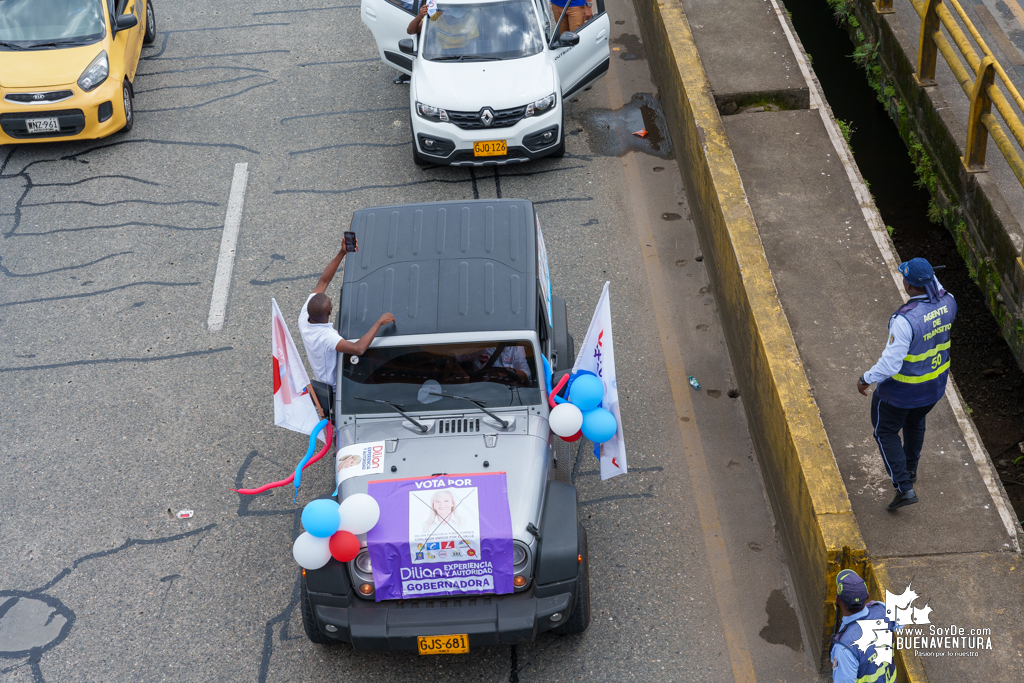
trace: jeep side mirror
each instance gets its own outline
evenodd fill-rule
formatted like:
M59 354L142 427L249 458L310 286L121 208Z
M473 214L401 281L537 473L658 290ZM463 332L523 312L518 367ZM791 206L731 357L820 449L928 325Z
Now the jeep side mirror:
M415 48L413 40L411 38L407 38L399 41L398 45L400 52L409 55L415 56Z
M558 39L558 45L561 47L566 47L578 45L579 41L579 35L573 32L567 31L561 34Z
M126 30L135 27L138 23L138 18L132 13L127 13L117 17L115 23L115 30L118 31Z

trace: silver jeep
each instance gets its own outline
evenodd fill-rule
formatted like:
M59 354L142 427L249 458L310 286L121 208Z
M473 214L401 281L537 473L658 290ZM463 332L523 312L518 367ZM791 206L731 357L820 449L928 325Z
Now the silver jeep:
M373 574L365 544L358 557L347 565L332 559L323 569L302 572L301 609L306 635L317 644L349 642L357 649L422 651L421 637L465 634L469 647L529 642L541 632L582 633L590 622L587 536L577 516L577 492L571 481L569 447L549 431L545 357L556 380L572 368L575 343L567 331L565 301L551 294L543 241L533 203L523 200L479 200L379 207L356 211L351 225L362 247L346 263L336 328L345 339L359 338L386 310L397 317L361 357L339 357L336 394L314 382L321 404L330 406L340 448L355 443L386 441L384 473L344 480L337 498L367 491L368 480L485 472L506 472L514 545L515 592L509 594L455 595L427 599L375 600Z

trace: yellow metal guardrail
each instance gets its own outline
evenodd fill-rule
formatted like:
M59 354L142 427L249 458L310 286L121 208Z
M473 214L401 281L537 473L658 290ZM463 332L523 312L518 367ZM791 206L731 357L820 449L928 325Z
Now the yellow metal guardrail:
M1024 99L997 60L957 0L910 0L921 20L916 78L918 85L925 87L935 85L936 54L940 52L970 101L966 144L961 159L966 173L986 172L985 161L988 137L992 138L1020 183L1024 186L1024 161L992 111L993 104L1019 146L1024 150L1024 124L1001 89L1000 84L1024 112ZM951 5L981 51L980 56L945 3ZM875 0L876 11L881 14L894 12L891 0ZM955 47L943 32L945 27ZM961 62L962 57L971 71Z

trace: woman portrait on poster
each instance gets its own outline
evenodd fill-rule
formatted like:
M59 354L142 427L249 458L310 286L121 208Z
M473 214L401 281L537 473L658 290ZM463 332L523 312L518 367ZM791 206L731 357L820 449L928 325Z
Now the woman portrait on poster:
M424 533L429 533L441 526L441 531L451 528L458 530L463 526L463 521L456 509L456 502L451 490L443 489L434 492L431 498L431 508L423 527Z
M357 455L348 455L341 458L338 462L335 475L340 476L342 471L349 468L359 466L363 459Z

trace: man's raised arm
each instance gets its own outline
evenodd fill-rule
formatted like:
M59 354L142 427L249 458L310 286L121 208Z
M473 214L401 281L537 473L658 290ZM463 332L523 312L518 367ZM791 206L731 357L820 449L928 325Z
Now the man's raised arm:
M324 294L337 272L342 260L345 256L347 252L343 241L341 248L338 253L327 265L323 271L316 286L313 290L313 293ZM356 240L356 247L355 251L358 251L358 240Z

